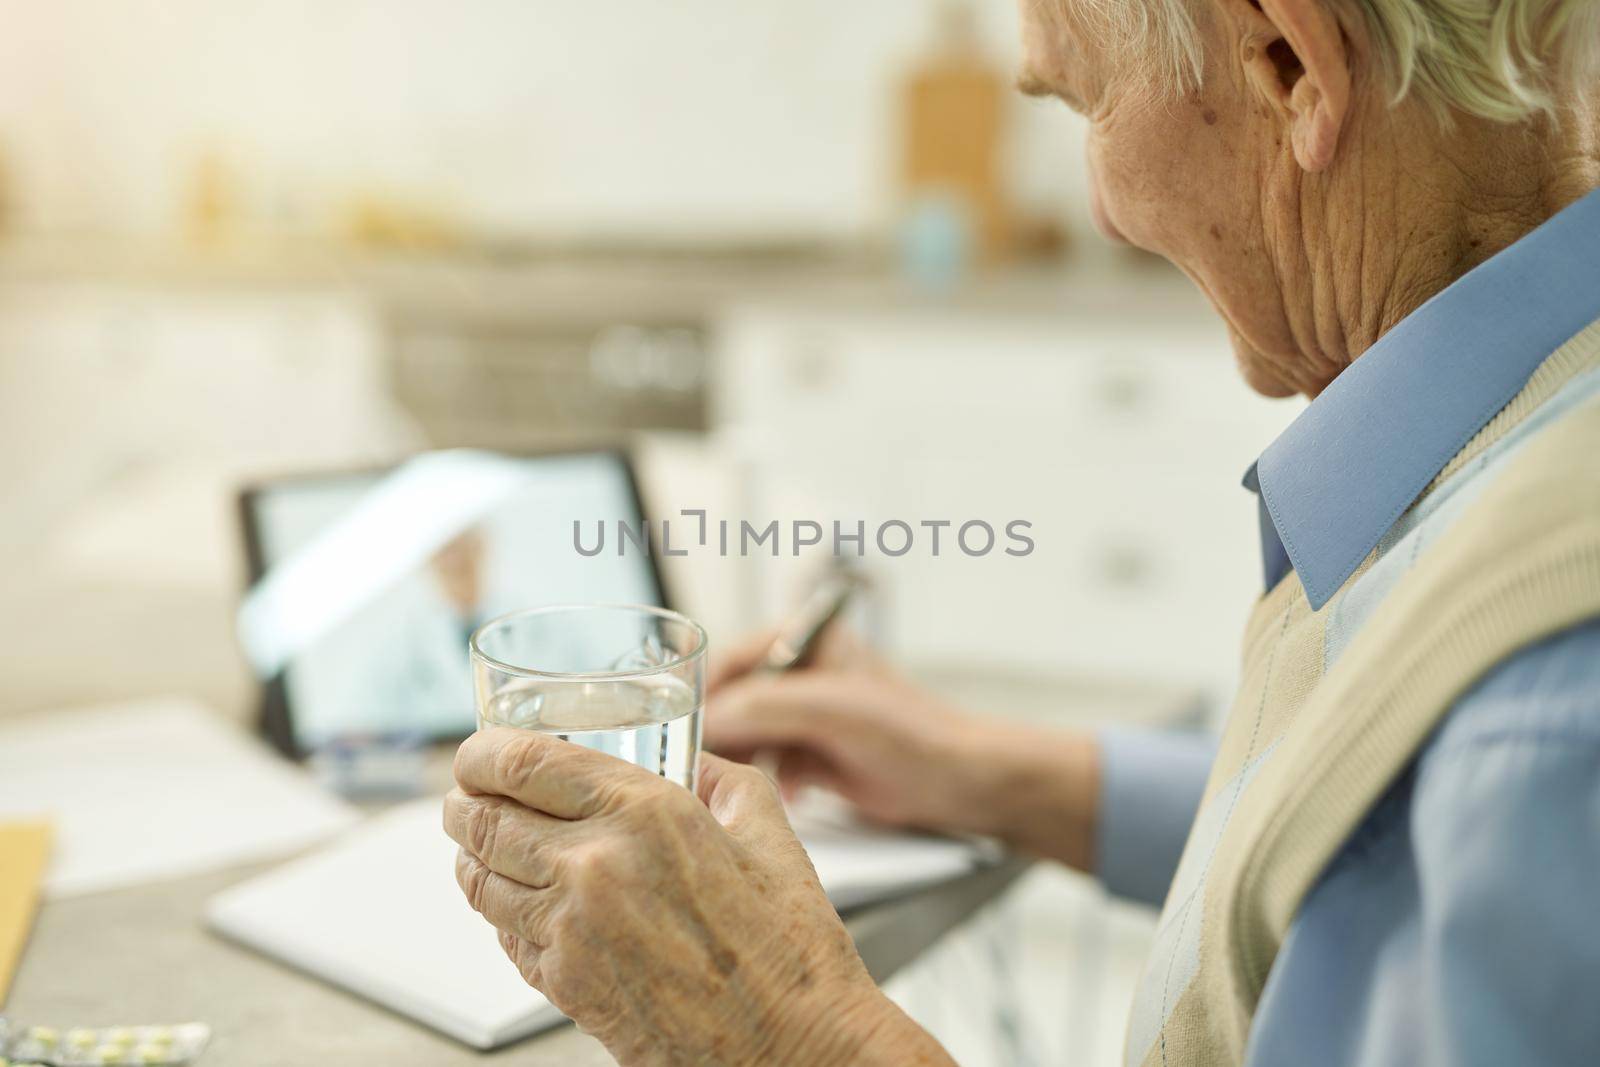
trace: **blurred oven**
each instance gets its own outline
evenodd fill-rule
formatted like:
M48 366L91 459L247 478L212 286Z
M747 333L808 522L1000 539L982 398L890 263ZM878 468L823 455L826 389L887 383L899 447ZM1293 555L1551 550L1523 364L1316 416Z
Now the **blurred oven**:
M581 446L610 442L641 430L705 431L707 424L706 384L708 363L705 324L692 315L636 317L550 314L530 315L411 311L390 314L388 323L393 393L435 445L512 449Z

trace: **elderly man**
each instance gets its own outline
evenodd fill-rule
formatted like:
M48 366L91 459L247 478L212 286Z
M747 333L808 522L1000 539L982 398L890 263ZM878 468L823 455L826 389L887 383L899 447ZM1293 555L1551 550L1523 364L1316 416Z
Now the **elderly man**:
M721 666L707 739L729 755L776 748L789 781L821 782L887 822L993 834L1025 851L1097 872L1112 889L1166 906L1131 1016L1126 1059L1133 1064L1592 1064L1600 1047L1600 933L1591 912L1600 880L1600 322L1600 3L1595 0L1024 0L1026 91L1056 96L1089 117L1095 217L1108 234L1168 256L1198 283L1228 323L1244 377L1260 392L1314 399L1245 477L1259 501L1266 590L1245 633L1241 689L1218 746L1115 733L1091 737L978 727L841 636L809 671L778 679L749 673L749 648ZM787 826L776 794L757 772L708 756L697 800L605 758L535 736L492 731L463 745L445 823L463 847L458 877L526 977L627 1063L900 1064L949 1062L942 1051L872 986Z

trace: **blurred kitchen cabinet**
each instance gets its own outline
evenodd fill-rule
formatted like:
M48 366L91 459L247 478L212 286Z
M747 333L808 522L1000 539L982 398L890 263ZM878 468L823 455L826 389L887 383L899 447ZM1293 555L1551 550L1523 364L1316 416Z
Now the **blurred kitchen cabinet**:
M241 716L253 701L253 686L234 645L231 618L243 577L233 498L241 484L264 474L369 465L413 449L418 439L387 394L378 326L366 299L329 289L191 283L164 285L53 279L7 284L0 293L0 676L7 679L0 712L59 706L90 700L183 691ZM95 669L84 670L85 650L91 650Z
M418 437L386 394L380 330L366 299L333 291L52 281L7 286L0 298L0 484L6 487L7 527L12 533L47 522L55 510L115 481L158 466L183 465L239 475L374 462L413 447Z
M1063 297L1059 311L1006 312L962 307L959 301L880 311L773 303L730 308L718 323L714 426L744 464L743 510L752 521L808 519L866 524L869 542L865 566L882 580L884 632L900 655L913 662L994 666L1203 686L1215 694L1231 686L1239 631L1260 583L1255 503L1238 483L1245 468L1299 408L1254 397L1239 380L1222 329L1196 296L1172 284ZM817 557L796 559L752 560L751 616L769 617L791 601ZM894 518L912 525L918 542L904 557L886 558L869 544L877 525ZM957 527L967 520L986 520L1002 538L990 554L968 558L952 542ZM1004 555L1006 523L1026 520L1035 548L1023 558ZM948 520L939 557L931 556L923 520Z

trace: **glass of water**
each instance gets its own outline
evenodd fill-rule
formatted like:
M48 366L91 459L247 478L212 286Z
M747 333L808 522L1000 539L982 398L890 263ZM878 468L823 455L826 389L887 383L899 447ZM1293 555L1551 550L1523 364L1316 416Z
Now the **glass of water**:
M703 628L683 615L661 608L633 605L591 605L536 608L509 614L486 623L473 634L470 644L479 728L501 725L538 731L620 758L688 788L694 788L701 737L702 691L707 638Z

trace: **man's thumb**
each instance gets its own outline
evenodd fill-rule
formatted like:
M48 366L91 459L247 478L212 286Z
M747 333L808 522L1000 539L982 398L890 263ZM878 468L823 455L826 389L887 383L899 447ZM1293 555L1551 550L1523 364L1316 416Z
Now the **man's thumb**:
M736 835L752 824L764 823L775 820L786 824L787 820L778 792L773 782L758 768L728 760L709 753L701 753L695 790L717 821Z

